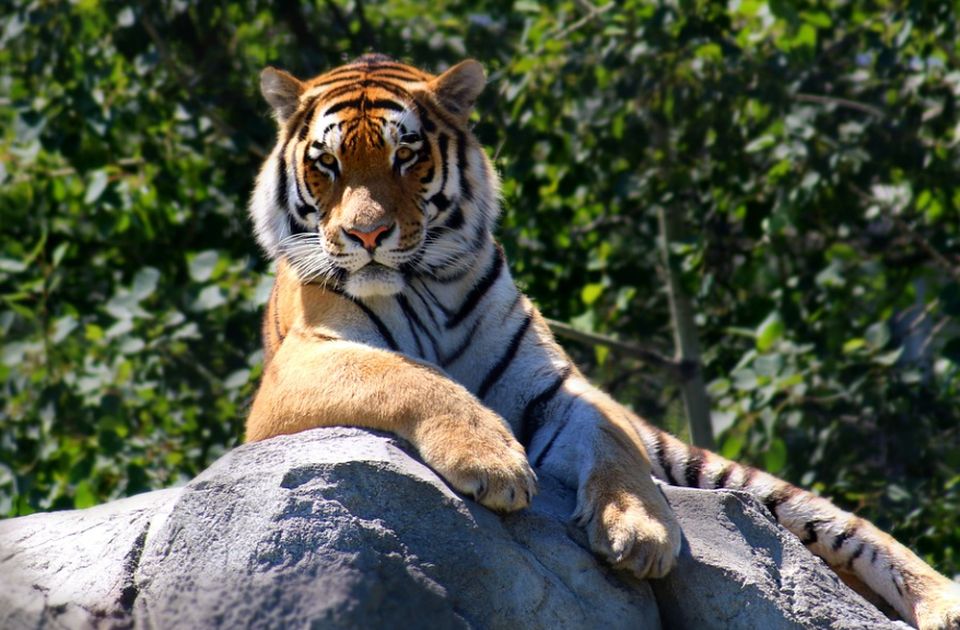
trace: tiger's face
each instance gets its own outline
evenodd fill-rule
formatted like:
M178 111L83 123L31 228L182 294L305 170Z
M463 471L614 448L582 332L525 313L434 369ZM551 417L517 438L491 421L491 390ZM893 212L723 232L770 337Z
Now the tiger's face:
M259 175L250 208L260 242L272 256L286 258L303 282L321 282L357 298L398 294L412 277L451 278L469 266L469 255L489 238L497 191L496 177L485 155L466 126L471 107L485 82L478 62L466 61L437 77L378 55L369 55L305 82L271 67L262 72L261 87L279 122L278 142Z

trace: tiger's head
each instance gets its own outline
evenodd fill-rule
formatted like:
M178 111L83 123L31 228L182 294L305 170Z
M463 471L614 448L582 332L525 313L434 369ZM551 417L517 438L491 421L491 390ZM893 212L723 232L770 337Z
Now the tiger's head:
M486 82L481 64L468 59L436 77L381 55L368 55L305 82L281 70L267 67L261 74L261 92L272 108L279 127L277 144L261 168L249 207L259 242L271 257L286 259L302 281L324 283L357 298L398 294L413 276L450 280L467 273L480 249L487 245L498 208L498 181L489 160L467 126L473 104Z

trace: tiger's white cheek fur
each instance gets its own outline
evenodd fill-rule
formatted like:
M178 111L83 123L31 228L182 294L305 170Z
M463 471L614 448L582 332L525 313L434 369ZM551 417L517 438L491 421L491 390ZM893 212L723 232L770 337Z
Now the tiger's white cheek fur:
M276 177L276 157L281 152L278 146L269 160L266 161L257 178L250 205L250 213L254 223L255 233L258 243L271 258L276 258L280 253L279 245L282 239L289 234L287 209L281 207L276 203L278 183Z

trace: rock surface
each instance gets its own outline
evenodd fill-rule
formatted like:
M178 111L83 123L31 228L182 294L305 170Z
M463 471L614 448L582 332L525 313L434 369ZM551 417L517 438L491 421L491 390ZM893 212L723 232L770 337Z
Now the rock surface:
M680 519L685 537L680 566L667 578L644 584L607 568L587 550L583 533L567 522L573 507L574 493L545 477L532 509L502 518L455 494L397 439L356 429L330 427L233 449L185 487L148 493L86 510L34 515L0 522L0 628L219 628L356 627L615 628L811 628L906 628L890 621L841 584L831 572L769 518L763 507L737 493L663 488Z

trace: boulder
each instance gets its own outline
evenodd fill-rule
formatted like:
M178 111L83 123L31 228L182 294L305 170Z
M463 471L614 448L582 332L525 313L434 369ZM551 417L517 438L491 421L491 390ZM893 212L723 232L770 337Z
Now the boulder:
M242 446L230 452L184 487L152 492L85 510L32 515L0 522L0 572L7 587L0 589L0 628L90 628L113 627L182 628L394 627L565 628L688 628L907 627L889 620L851 591L751 499L738 493L663 487L684 528L684 546L678 569L661 581L642 582L608 568L587 549L584 533L568 522L575 493L545 475L531 510L501 517L456 494L398 438L353 428L326 428Z

